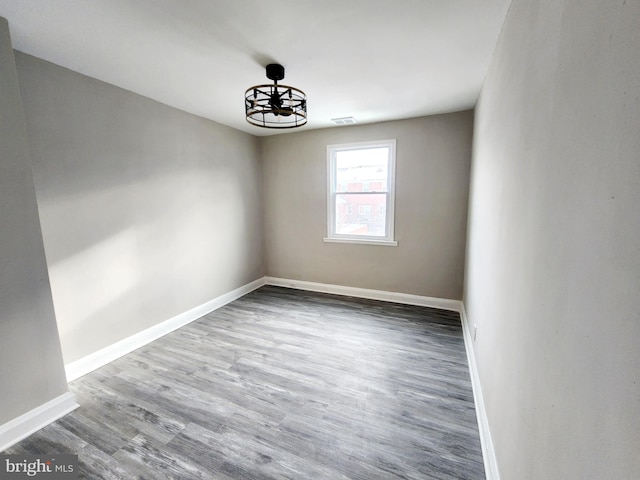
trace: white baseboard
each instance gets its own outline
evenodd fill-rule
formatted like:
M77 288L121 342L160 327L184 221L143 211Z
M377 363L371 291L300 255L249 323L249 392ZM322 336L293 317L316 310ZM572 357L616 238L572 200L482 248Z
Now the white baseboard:
M16 443L48 425L79 407L74 396L71 392L67 392L0 426L0 453Z
M115 343L75 361L65 365L67 381L72 381L125 355L221 307L264 285L266 280L263 277L220 296L194 308Z
M319 283L288 279L273 277L265 277L265 284L270 285L310 291L362 298L405 304L429 307L447 310L460 311L461 301L394 292L361 288L330 284Z
M477 418L483 456L485 471L486 480L500 480L499 471L485 406L474 350L474 341L471 327L465 310L464 303L461 302L460 314L461 318L465 345L474 397Z

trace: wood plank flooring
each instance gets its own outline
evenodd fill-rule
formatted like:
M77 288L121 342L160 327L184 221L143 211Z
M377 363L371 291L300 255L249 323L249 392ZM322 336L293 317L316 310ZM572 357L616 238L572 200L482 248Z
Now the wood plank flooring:
M78 453L82 479L437 479L485 479L470 380L458 313L439 310L264 286L201 319L69 384L82 407L21 442L4 453Z

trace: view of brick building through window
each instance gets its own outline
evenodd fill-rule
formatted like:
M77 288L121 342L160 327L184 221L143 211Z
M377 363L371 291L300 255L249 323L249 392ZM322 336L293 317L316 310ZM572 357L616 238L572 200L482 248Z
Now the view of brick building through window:
M335 233L343 235L350 235L385 236L386 216L389 173L389 151L387 147L339 151L336 155L335 218Z

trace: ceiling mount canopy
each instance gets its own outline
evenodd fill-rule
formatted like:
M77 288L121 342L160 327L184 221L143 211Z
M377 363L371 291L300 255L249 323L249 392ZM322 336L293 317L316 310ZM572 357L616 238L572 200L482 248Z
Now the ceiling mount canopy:
M258 85L245 90L245 103L246 119L250 124L265 128L281 129L301 127L307 123L307 107L306 96L304 92L294 87L283 85L278 85L278 81L284 79L285 73L284 67L279 64L268 64L266 68L266 76L275 83L271 84Z

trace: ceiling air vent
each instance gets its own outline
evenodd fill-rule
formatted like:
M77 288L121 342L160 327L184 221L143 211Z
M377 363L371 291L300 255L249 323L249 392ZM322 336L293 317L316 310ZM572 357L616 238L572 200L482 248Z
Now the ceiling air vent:
M334 118L330 121L337 125L346 125L353 124L357 123L355 118L350 116L351 117L346 117Z

